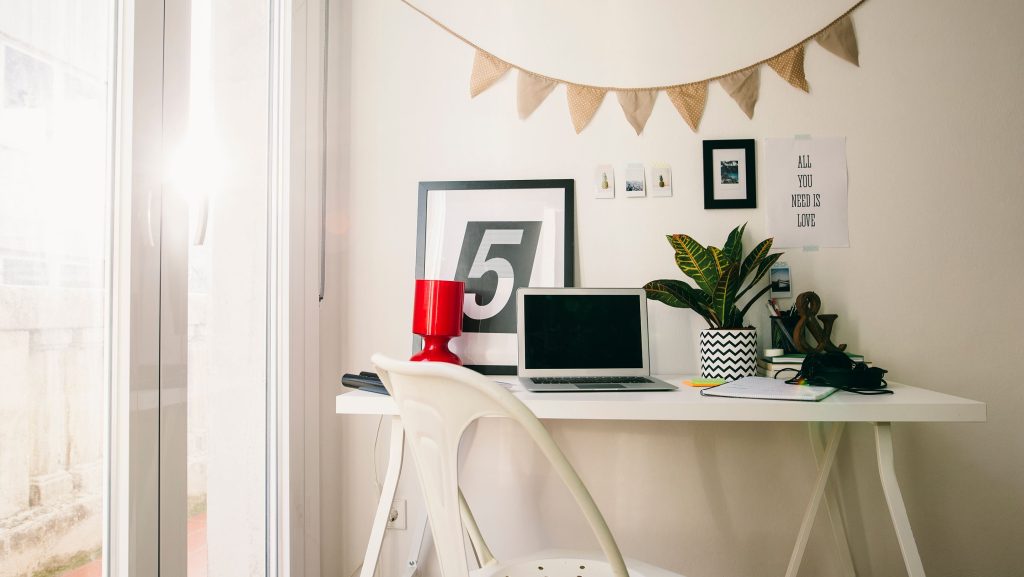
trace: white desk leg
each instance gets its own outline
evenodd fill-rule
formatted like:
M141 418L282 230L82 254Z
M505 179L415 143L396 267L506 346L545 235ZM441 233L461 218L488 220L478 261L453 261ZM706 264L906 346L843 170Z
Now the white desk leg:
M359 577L373 577L376 570L390 511L391 506L395 496L402 466L404 443L404 431L399 417L395 416L392 421L388 467L382 486L382 491L372 527L369 541Z
M908 577L924 577L925 573L912 531L895 472L892 440L891 423L887 422L876 422L875 427L875 435L879 472L884 493L907 569Z
M405 568L403 573L403 577L413 577L419 569L420 565L420 559L424 546L429 548L432 543L432 533L428 530L429 526L429 517L425 515L422 522L417 525L417 529L410 542L410 549Z
M816 514L819 508L834 461L845 423L837 422L832 425L827 446L810 501L805 512L796 543L786 573L786 577L796 577L804 554Z
M837 495L836 478L831 476L825 495L825 503L839 557L841 574L847 577L856 577L856 574L849 546L849 542L845 530L845 523ZM824 423L809 423L809 429L811 440L812 450L815 456L819 467L821 467L825 449L821 433Z

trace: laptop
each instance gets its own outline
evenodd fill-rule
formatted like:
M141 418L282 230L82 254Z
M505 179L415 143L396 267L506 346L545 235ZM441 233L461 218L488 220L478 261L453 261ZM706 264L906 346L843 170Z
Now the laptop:
M650 376L646 297L644 289L520 288L517 292L518 377L526 390L534 392L628 391L661 391L678 389L674 385Z

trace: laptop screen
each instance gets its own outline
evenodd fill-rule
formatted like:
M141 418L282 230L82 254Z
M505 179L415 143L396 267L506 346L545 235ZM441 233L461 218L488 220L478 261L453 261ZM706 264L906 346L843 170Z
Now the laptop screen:
M621 375L647 374L645 343L646 339L646 307L642 290L624 289L552 289L537 291L527 288L521 296L520 326L521 373L537 376L552 376L548 371L569 374L597 374L604 372Z

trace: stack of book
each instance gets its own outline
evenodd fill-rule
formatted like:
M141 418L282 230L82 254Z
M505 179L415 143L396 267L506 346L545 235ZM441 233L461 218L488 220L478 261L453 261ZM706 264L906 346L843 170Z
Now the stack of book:
M785 369L794 369L794 371L787 371L779 375L779 378L792 378L800 368L807 354L799 353L793 353L780 356L768 357L758 357L757 364L756 374L760 376L774 377L778 371ZM870 364L862 355L847 352L846 355L856 362L863 362Z

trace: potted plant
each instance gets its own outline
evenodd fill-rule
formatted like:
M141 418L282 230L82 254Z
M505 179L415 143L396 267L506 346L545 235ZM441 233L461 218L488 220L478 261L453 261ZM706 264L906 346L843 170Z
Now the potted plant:
M675 251L675 261L680 270L696 283L695 287L682 280L662 279L652 281L643 286L649 299L660 301L672 307L692 309L707 321L709 328L701 331L699 340L701 375L705 378L721 378L730 380L754 374L756 363L756 331L745 323L743 318L754 302L770 289L770 284L755 292L755 287L783 253L769 254L774 239L763 240L749 254L743 255L742 238L746 224L731 230L723 247L704 246L685 234L667 235L668 241ZM747 302L739 306L744 297Z

